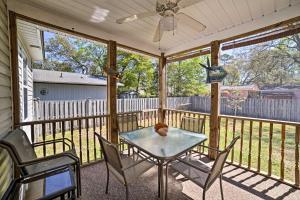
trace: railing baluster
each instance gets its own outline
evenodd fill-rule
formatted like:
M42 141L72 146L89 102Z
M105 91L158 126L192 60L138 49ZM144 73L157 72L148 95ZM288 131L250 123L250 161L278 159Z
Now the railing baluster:
M52 135L54 141L56 138L56 124L54 121L52 124ZM55 155L56 153L56 143L53 143L53 151Z
M244 128L244 120L241 120L241 129L240 144L240 152L239 165L242 165L243 151L243 142Z
M65 141L65 122L64 121L60 122L62 123L62 132L63 142L66 142ZM63 151L65 151L65 144L63 143Z
M71 120L70 128L71 136L71 140L73 144L74 142L74 122L75 121Z
M268 176L271 176L272 172L272 147L273 131L273 123L270 123L269 138L269 148L268 163Z
M46 155L46 151L45 136L45 131L46 133L45 127L45 123L42 123L42 133L43 147L43 154L44 158Z
M227 141L228 129L228 118L226 118L225 127L225 136L224 149L225 149L227 145Z
M100 119L100 128L99 129L100 133L98 134L102 135L102 120L103 122L102 117L98 118ZM100 149L100 159L103 159L103 155L101 147L99 147ZM107 125L106 128L107 130ZM107 119L106 117L105 119Z
M90 160L89 145L89 120L87 117L86 122L86 138L87 152L87 161L89 164Z
M221 122L222 118L220 117L218 117L218 138L217 149L220 149L220 145L221 135Z
M35 135L34 124L32 124L30 125L31 129L30 127L31 131L31 142L34 143L35 143Z
M300 183L299 162L299 148L300 132L300 126L296 126L295 143L295 185L299 187Z
M81 119L78 120L79 135L79 143L80 157L80 163L82 164L83 163L82 160L82 133L81 126L82 128Z
M95 135L96 129L96 118L93 117L93 141L94 155L94 160L96 160L96 139Z
M280 179L283 180L284 180L284 171L285 165L284 161L285 153L285 135L286 129L285 124L282 124L281 129L281 158L280 173Z
M259 141L258 146L258 158L257 171L260 172L261 164L261 148L262 134L262 122L259 122L259 139L258 143Z
M232 140L235 136L236 128L236 119L233 119L233 131ZM232 150L231 153L232 151L231 156L231 163L233 163L234 159L234 149L235 151L234 146Z
M250 127L249 130L250 128L249 132L250 130L249 135L249 145L248 160L248 169L252 168L251 167L252 150L252 140L253 126L253 122L251 119L250 123Z

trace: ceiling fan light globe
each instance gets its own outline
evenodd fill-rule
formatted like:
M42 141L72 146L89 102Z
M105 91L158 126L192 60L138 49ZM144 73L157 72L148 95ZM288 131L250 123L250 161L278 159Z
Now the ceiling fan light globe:
M177 26L177 22L176 18L175 18L172 16L168 16L164 17L161 21L161 26L162 30L167 31L171 31L176 30Z

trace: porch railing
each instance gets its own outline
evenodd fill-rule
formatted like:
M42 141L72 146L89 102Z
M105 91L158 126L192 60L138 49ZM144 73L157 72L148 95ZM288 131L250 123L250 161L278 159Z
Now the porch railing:
M261 119L221 115L219 119L220 135L219 144L219 148L222 149L229 144L232 138L238 135L241 137L228 159L229 163L281 181L299 187L299 151L300 129L300 123ZM67 138L75 143L75 148L82 164L86 164L94 162L103 158L98 144L93 133L96 131L107 137L109 136L107 126L110 115L99 115L95 116L91 116L39 121L25 122L19 125L23 128L29 128L32 140L36 142L41 142L44 144L37 151L37 155L42 156L58 153L66 148L63 146L46 144L48 140L59 138ZM204 134L209 135L209 121L210 115L206 113L193 112L180 110L165 109L165 120L170 126L179 127L182 116L200 117L205 119L204 130ZM117 113L120 115L129 115L133 113L137 113L139 125L146 127L151 126L158 122L158 111L155 109L150 110L122 113ZM35 134L36 127L41 127L42 132L37 138ZM46 132L46 126L51 127L51 133ZM69 124L70 129L66 130L66 124ZM199 149L204 153L208 153L201 149Z
M233 137L238 135L241 137L228 159L228 162L247 169L257 173L262 174L299 187L299 153L300 123L274 120L270 120L254 118L221 115L219 118L219 148L222 149L228 145ZM207 136L209 133L209 119L210 115L206 113L193 112L169 109L165 109L165 119L168 124L172 126L179 127L182 116L200 117L205 118L204 132Z
M35 142L42 143L41 147L37 148L36 152L38 156L43 156L52 155L63 151L67 148L65 146L57 144L48 144L47 141L62 138L66 138L72 141L75 145L75 149L82 165L88 164L99 160L103 159L99 143L96 139L94 133L95 132L101 133L104 137L109 138L108 130L107 126L109 118L109 115L97 115L93 116L89 116L69 118L47 120L43 120L27 122L22 122L18 126L26 130L30 133L31 141ZM126 115L137 114L138 118L138 122L140 126L148 127L153 125L158 122L158 113L157 109L148 110L131 112L118 113L118 115ZM38 131L38 134L35 132Z

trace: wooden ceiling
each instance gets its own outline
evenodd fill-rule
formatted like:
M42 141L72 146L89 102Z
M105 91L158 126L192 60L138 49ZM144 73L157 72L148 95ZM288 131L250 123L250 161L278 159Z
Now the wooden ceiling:
M182 9L183 12L191 16L208 27L202 32L198 33L192 28L184 24L180 24L174 35L171 31L164 35L160 43L161 44L152 42L153 37L159 18L158 16L151 17L124 24L119 24L115 23L116 19L141 12L156 10L155 9L156 0L54 0L23 0L21 2L56 15L62 16L91 26L109 34L124 38L128 41L132 41L128 45L136 44L134 47L153 52L157 53L164 52L167 54L202 45L216 39L222 39L246 32L284 20L294 17L299 16L300 10L300 0L204 0L192 6ZM103 36L104 39L111 39L107 36ZM21 8L15 12L22 12ZM31 17L36 18L33 12ZM17 2L21 0L13 0ZM31 12L24 13L26 15Z

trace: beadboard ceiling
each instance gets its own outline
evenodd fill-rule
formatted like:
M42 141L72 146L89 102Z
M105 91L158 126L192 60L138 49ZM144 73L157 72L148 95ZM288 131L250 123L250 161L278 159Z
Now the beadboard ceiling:
M159 19L159 15L127 23L121 24L115 23L116 19L141 12L150 11L155 11L156 0L54 0L23 0L22 3L52 13L53 15L66 17L93 27L109 34L101 36L105 39L112 39L107 35L114 35L124 39L125 44L127 40L129 45L136 44L134 47L150 51L155 53L164 52L168 54L205 44L216 39L221 39L252 30L300 15L300 0L204 0L192 6L182 9L181 11L191 16L205 25L207 28L203 31L199 33L192 28L184 24L180 24L174 35L170 32L166 33L159 44L152 42L153 36ZM21 13L23 9L19 9ZM34 13L31 14L34 18Z

